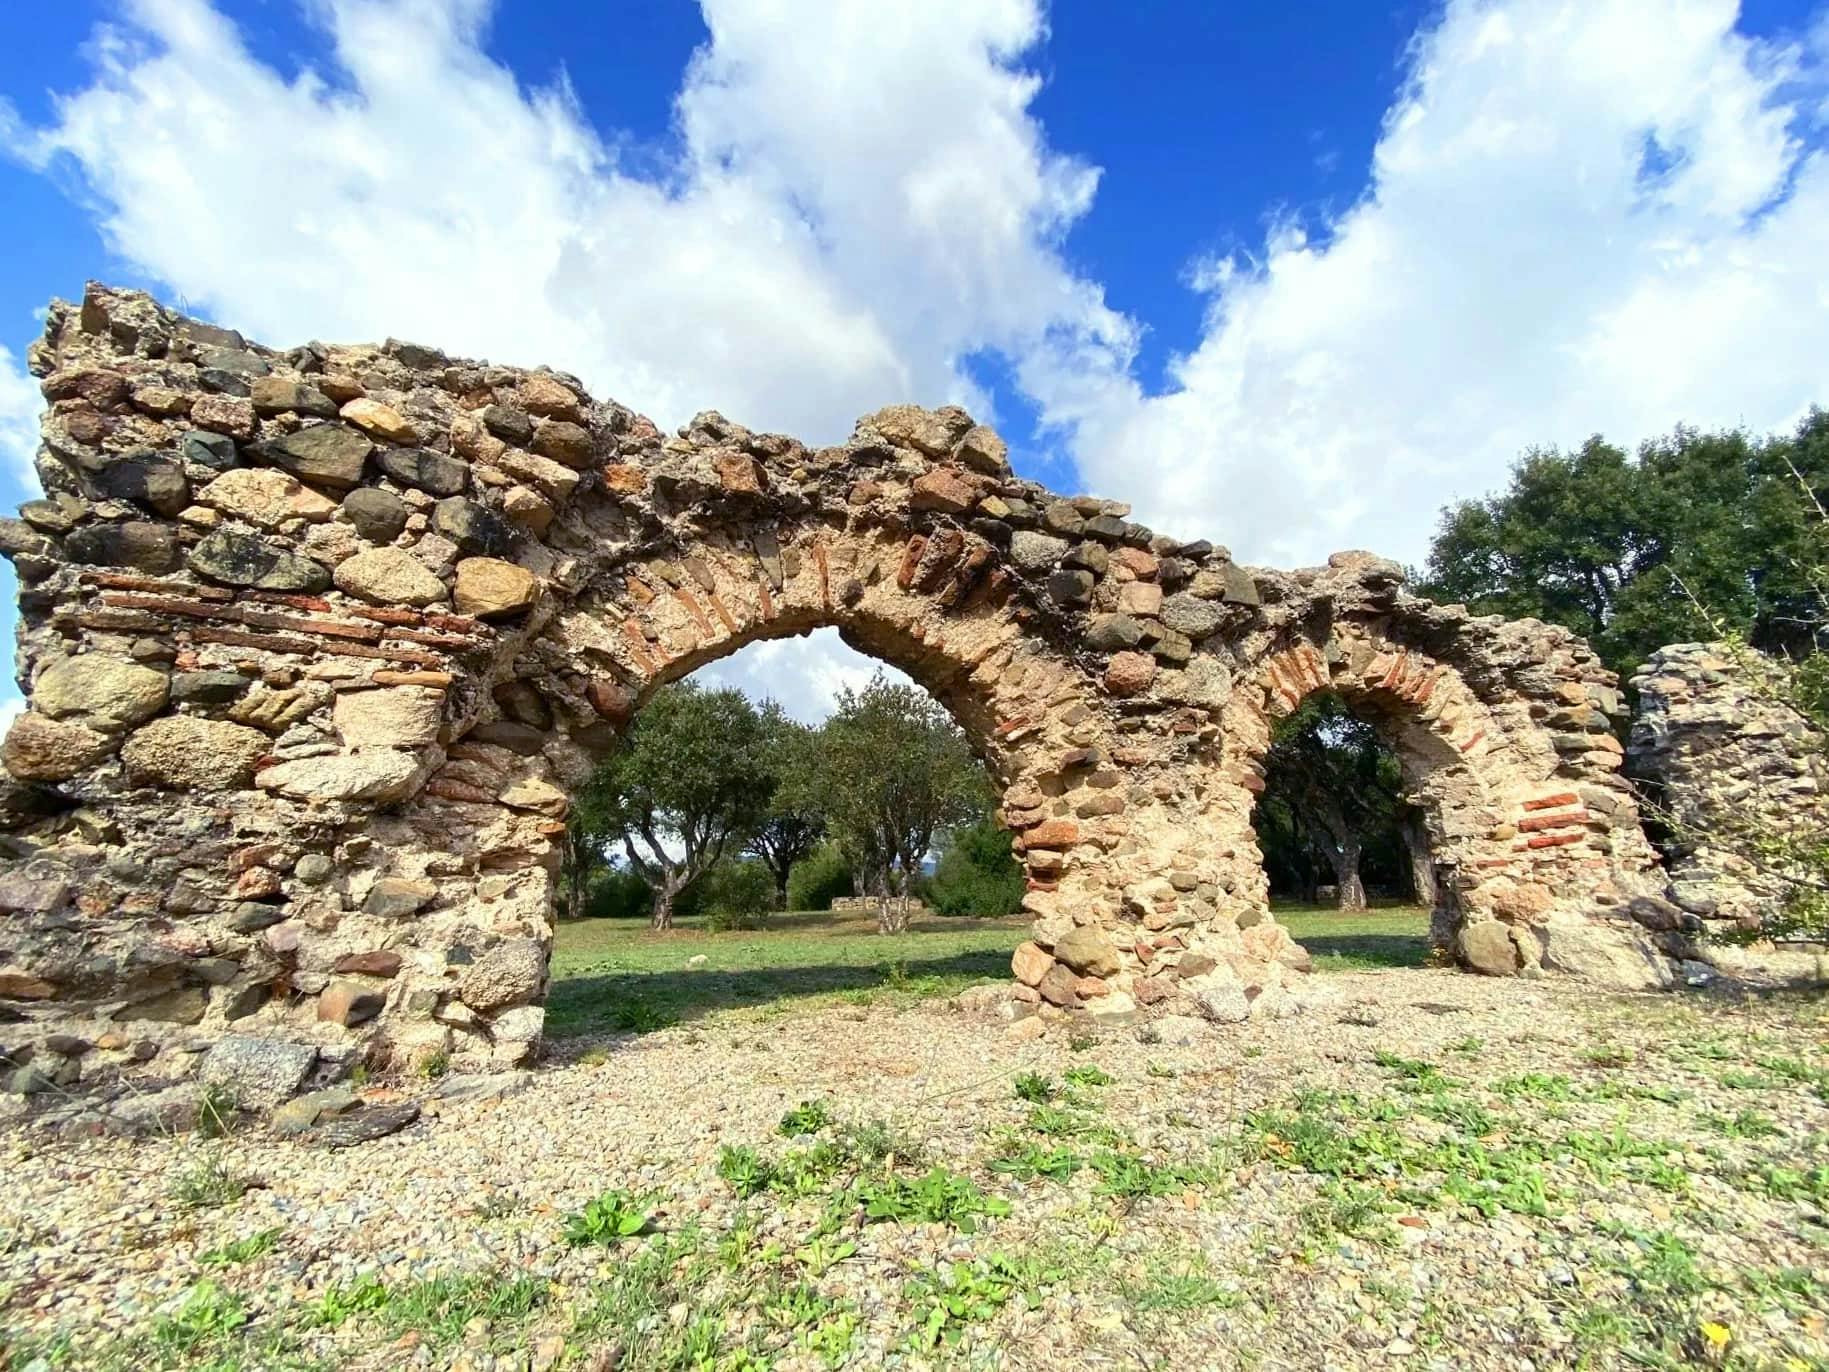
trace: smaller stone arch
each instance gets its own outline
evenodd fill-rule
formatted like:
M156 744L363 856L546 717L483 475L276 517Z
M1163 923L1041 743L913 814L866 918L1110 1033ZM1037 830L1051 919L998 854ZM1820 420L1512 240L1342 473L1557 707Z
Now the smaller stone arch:
M1662 984L1669 978L1665 955L1640 922L1663 923L1661 903L1649 900L1656 860L1643 836L1631 787L1620 775L1622 751L1611 727L1621 705L1615 682L1580 641L1551 625L1469 615L1462 606L1439 606L1395 593L1396 569L1368 554L1337 554L1327 568L1294 575L1290 592L1307 611L1298 630L1268 639L1253 660L1249 682L1227 705L1225 731L1228 770L1249 797L1261 792L1272 724L1316 691L1333 690L1376 727L1398 756L1410 797L1422 811L1431 851L1447 879L1431 930L1440 951L1467 968L1493 975L1535 975L1559 969L1622 985ZM1267 900L1267 883L1253 833L1255 895Z

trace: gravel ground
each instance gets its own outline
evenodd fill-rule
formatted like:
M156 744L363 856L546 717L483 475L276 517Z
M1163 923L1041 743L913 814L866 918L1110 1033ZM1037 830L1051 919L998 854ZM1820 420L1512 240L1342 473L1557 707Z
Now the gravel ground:
M1026 1368L1507 1368L1716 1365L1787 1370L1829 1368L1829 1003L1817 995L1600 997L1569 984L1490 981L1446 972L1390 971L1329 977L1326 1004L1283 1022L1226 1027L1183 1046L1113 1029L1090 1041L1059 1025L1033 1041L947 1006L823 1009L789 1017L727 1016L640 1037L570 1042L515 1095L440 1102L427 1081L369 1089L423 1098L422 1119L392 1137L337 1152L248 1132L224 1140L64 1141L20 1124L0 1136L0 1367L806 1368L951 1365ZM960 1223L871 1222L849 1184L938 1167L963 1175L1010 1211ZM784 1186L745 1198L718 1172L721 1148L746 1147L779 1164L868 1119L891 1124L896 1157L840 1155L796 1197ZM650 1231L611 1245L567 1245L565 1219L608 1189L634 1196ZM173 1189L211 1165L251 1186L220 1205L181 1206ZM834 1122L793 1140L777 1129L784 1111L823 1100ZM932 1281L994 1255L1009 1260L935 1300ZM1024 1073L1047 1078L1057 1093L1040 1114L1013 1089ZM1064 1180L1021 1174L1047 1153ZM219 1250L261 1235L251 1256L231 1262ZM910 1337L931 1318L937 1344Z

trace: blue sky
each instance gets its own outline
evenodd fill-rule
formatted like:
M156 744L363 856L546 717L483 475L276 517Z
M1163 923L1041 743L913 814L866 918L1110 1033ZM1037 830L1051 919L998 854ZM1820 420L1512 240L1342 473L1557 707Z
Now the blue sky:
M1803 0L1485 0L1281 6L1014 0L743 0L617 5L511 0L74 0L11 14L0 67L0 442L10 442L0 493L23 498L34 396L18 367L40 306L92 276L140 284L274 343L401 334L522 363L552 362L671 424L702 407L827 441L880 403L961 401L1004 428L1025 474L1130 500L1157 526L1225 543L1249 560L1297 565L1355 545L1419 561L1440 504L1492 488L1521 449L1605 432L1628 443L1681 422L1780 427L1829 392L1829 173L1824 162L1829 21ZM861 670L819 643L774 649L761 669L830 683Z
M1047 81L1032 107L1053 142L1102 168L1100 195L1068 236L1068 254L1104 285L1112 305L1149 323L1139 372L1155 387L1170 353L1198 343L1203 302L1183 285L1184 267L1198 254L1260 243L1267 214L1282 208L1321 214L1360 195L1381 118L1397 92L1407 45L1439 7L1424 3L1369 4L1338 0L1312 7L1151 3L1115 22L1112 8L1095 0L1077 0L1048 8L1049 39L1028 64ZM691 3L600 4L576 0L508 0L497 7L483 47L530 86L566 75L592 122L650 147L660 168L678 143L672 106L686 62L710 34ZM53 293L70 294L88 276L148 278L102 244L71 167L46 176L13 162L0 164L5 202L27 211L6 234L7 253L0 263L0 340L19 351L35 332L31 315ZM113 0L76 0L62 7L42 6L9 26L16 41L0 54L0 92L29 125L51 120L56 94L81 89L92 70L84 54L97 28L132 12ZM325 35L296 0L229 0L217 8L238 24L253 54L289 75L330 62ZM1775 7L1802 16L1802 4Z

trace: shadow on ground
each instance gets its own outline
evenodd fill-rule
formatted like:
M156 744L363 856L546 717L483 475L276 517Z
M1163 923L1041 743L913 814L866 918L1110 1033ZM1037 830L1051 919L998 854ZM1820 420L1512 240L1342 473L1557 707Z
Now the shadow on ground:
M1320 970L1374 970L1388 968L1419 968L1429 965L1431 948L1428 938L1422 934L1311 934L1301 936L1300 942L1310 952Z
M913 958L888 964L832 964L729 970L616 971L577 975L554 981L547 1002L546 1032L555 1039L605 1032L653 1032L718 1011L747 1008L829 994L861 1004L944 996L981 979L1009 977L1009 951L987 949L928 959Z

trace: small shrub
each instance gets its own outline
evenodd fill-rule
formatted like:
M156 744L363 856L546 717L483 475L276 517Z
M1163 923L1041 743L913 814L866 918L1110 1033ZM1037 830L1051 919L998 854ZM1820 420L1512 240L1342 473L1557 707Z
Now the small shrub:
M461 1275L443 1275L405 1284L388 1292L375 1311L382 1326L390 1333L417 1332L428 1346L437 1347L452 1344L463 1338L474 1321L481 1320L494 1327L520 1322L544 1304L550 1289L547 1281L531 1276L511 1277L502 1272L480 1272Z
M1064 1075L1067 1082L1072 1085L1096 1087L1110 1085L1114 1079L1094 1064L1085 1064L1069 1069Z
M1036 1104L1045 1104L1053 1100L1059 1093L1059 1087L1049 1078L1037 1073L1030 1072L1019 1075L1013 1083L1014 1093L1018 1099Z
M829 1235L816 1234L810 1241L794 1250L794 1257L811 1276L819 1277L837 1264L855 1256L857 1249L856 1243L849 1240L833 1241Z
M1819 1207L1829 1207L1829 1165L1817 1166L1808 1170L1767 1163L1753 1172L1758 1188L1774 1199L1785 1201L1807 1201Z
M591 887L586 904L587 916L593 918L645 920L652 914L652 890L637 874L626 868L611 868L600 875Z
M822 1099L804 1101L784 1114L779 1123L778 1132L787 1137L816 1134L833 1123L829 1102Z
M334 1284L307 1308L304 1322L309 1326L336 1329L358 1314L371 1313L384 1307L389 1299L387 1288L378 1276L367 1272L351 1282Z
M1729 1137L1742 1138L1758 1138L1775 1136L1781 1131L1771 1118L1755 1110L1743 1108L1732 1117L1714 1114L1704 1115L1704 1119L1712 1128Z
M1041 1286L1062 1279L1063 1272L1033 1260L1024 1261L997 1253L973 1262L957 1262L917 1276L909 1283L907 1293L916 1310L918 1325L909 1342L917 1349L930 1349L942 1344L956 1344L971 1325L991 1319L1019 1291L1031 1305L1037 1304Z
M205 1087L199 1099L196 1127L198 1134L205 1138L219 1138L231 1134L239 1123L239 1105L234 1092L222 1084L212 1083Z
M232 1171L220 1156L211 1151L198 1155L174 1178L171 1188L172 1199L179 1205L188 1209L212 1208L227 1205L241 1198L248 1188L247 1180Z
M1026 1127L1036 1133L1051 1137L1075 1137L1097 1142L1114 1143L1120 1142L1122 1137L1118 1130L1075 1110L1046 1105L1038 1105L1031 1110L1025 1121Z
M241 1238L204 1253L198 1260L203 1267L224 1268L248 1262L271 1252L284 1229L273 1227Z
M713 867L694 884L697 908L703 913L707 929L714 932L765 928L776 896L773 877L765 865L756 861L726 861Z
M719 1176L740 1196L749 1197L768 1189L773 1179L773 1169L754 1148L727 1145L721 1148L717 1169Z
M1209 1275L1200 1261L1172 1264L1159 1260L1150 1264L1143 1281L1122 1287L1127 1298L1138 1311L1179 1313L1214 1306L1228 1308L1239 1303L1242 1297L1237 1290L1223 1286Z
M614 1190L603 1193L588 1203L584 1209L566 1216L564 1232L565 1241L572 1246L597 1245L610 1245L640 1234L649 1226L650 1218L643 1208L624 1192Z
M1046 1147L1036 1144L1029 1144L1012 1153L1008 1153L989 1162L990 1171L1024 1180L1042 1178L1061 1183L1068 1181L1074 1173L1086 1165L1084 1160L1065 1147Z
M208 1345L233 1335L247 1323L247 1314L241 1298L207 1278L192 1285L174 1312L159 1317L152 1326L151 1343L164 1359L187 1358Z
M788 888L788 907L797 910L830 910L833 898L856 894L850 865L836 844L828 842L794 865L790 874Z
M1159 1197L1184 1191L1204 1177L1198 1169L1153 1164L1138 1154L1106 1150L1093 1154L1088 1163L1101 1179L1097 1194L1127 1198Z
M415 1069L418 1075L429 1080L436 1080L448 1074L450 1067L450 1059L448 1053L441 1049L422 1055L415 1064Z
M841 1134L845 1145L855 1159L866 1164L898 1161L911 1165L918 1164L924 1151L921 1140L888 1120L874 1119L842 1125Z
M617 1031L640 1034L655 1032L671 1027L678 1022L677 1012L635 998L619 1002L610 1012L607 1018L611 1028Z
M845 1150L829 1139L804 1149L789 1149L773 1163L769 1186L772 1191L791 1197L802 1197L819 1193L843 1169L847 1161Z
M1009 1202L985 1195L970 1179L937 1167L918 1179L895 1176L877 1182L861 1182L856 1193L865 1206L866 1219L899 1222L924 1222L948 1224L964 1233L974 1232L979 1217L1000 1217L1010 1214Z

